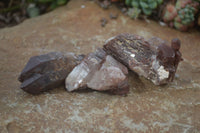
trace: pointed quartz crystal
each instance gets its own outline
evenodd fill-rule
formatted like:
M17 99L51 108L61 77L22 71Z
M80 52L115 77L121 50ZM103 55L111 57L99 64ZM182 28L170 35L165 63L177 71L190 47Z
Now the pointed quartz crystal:
M128 74L128 71L126 67L117 61L112 57L110 55L106 55L105 51L101 49L97 49L96 53L91 53L86 56L79 65L75 67L66 79L65 84L66 84L66 88L68 91L72 91L88 87L88 88L99 91L109 91L115 94L124 94L128 92L129 88L126 75Z
M65 55L59 52L52 52L47 54L31 57L30 59L23 70L22 71L18 79L22 83L20 87L20 88L29 93L34 94L38 94L47 90L55 88L63 84L64 84L64 80L65 78L71 71L80 61L82 57L83 56L76 56L75 54L71 53L66 53Z

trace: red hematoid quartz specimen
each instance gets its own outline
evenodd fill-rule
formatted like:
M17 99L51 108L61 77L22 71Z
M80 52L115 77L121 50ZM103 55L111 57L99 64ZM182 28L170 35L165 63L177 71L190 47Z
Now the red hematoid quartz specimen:
M177 69L179 62L182 61L181 54L179 50L180 48L180 40L178 39L173 39L170 48L166 43L166 42L158 38L154 37L147 41L142 37L137 35L125 34L121 34L119 35L111 38L107 40L104 46L104 50L109 54L111 55L117 60L128 67L129 69L146 78L150 80L156 85L166 84L167 83L173 81L175 73Z
M183 60L180 51L179 52L181 43L179 39L172 39L171 47L168 46L166 42L158 38L154 37L147 41L142 37L137 35L125 34L121 34L107 40L105 44L103 49L99 48L93 53L88 54L85 57L81 56L77 56L73 53L69 53L63 54L58 52L54 52L38 56L35 56L30 59L25 67L19 77L19 81L22 83L20 88L29 93L34 94L38 94L47 90L55 88L63 84L65 79L66 90L73 91L78 89L89 88L94 90L103 91L107 91L111 92L115 94L125 94L129 92L129 87L127 77L128 71L127 67L139 75L143 76L148 79L152 81L155 85L159 85L168 83L173 81L179 62Z
M126 76L128 72L127 68L122 64L116 60L111 56L106 54L104 50L99 48L96 52L88 54L82 61L79 65L77 65L67 77L65 82L67 91L73 91L79 89L89 88L94 90L103 91L109 91L112 93L116 94L123 95L129 92L129 88L128 81Z
M75 54L71 53L66 53L65 55L59 52L52 52L47 54L31 57L30 59L23 70L22 71L18 79L22 83L20 87L20 88L29 93L34 94L39 94L45 91L58 87L63 84L64 84L64 80L66 77L72 70L80 61L83 58L80 56L76 56Z

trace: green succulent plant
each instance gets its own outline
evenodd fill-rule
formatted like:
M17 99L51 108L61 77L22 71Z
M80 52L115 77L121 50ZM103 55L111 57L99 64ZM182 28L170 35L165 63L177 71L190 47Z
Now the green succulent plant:
M31 16L31 18L34 17L39 16L40 12L39 8L36 7L35 4L30 4L28 8L27 7L27 12L30 18Z
M187 25L189 24L195 20L194 11L195 11L194 7L187 5L186 6L186 7L182 9L181 8L178 12L178 16L180 17L182 24Z
M138 18L138 17L141 12L142 11L138 8L129 8L128 11L128 15L132 18L134 19Z
M170 4L169 3L166 7L165 11L162 17L165 22L173 21L174 19L177 15L177 10L174 5Z
M69 1L67 0L27 0L27 2L34 5L34 7L30 7L30 5L27 9L27 12L30 18L31 17L35 17L40 15L40 10L39 6L44 5L47 7L47 11L53 10L54 9L67 3Z
M141 9L144 14L149 16L150 15L152 14L153 10L157 8L161 3L162 5L163 0L126 0L125 3L125 4L134 8L138 8Z
M169 4L166 6L166 10L164 11L163 18L164 21L169 24L173 27L173 26L177 29L181 31L186 31L191 27L193 26L195 19L195 14L198 12L200 3L194 0L177 0L176 4L175 5Z

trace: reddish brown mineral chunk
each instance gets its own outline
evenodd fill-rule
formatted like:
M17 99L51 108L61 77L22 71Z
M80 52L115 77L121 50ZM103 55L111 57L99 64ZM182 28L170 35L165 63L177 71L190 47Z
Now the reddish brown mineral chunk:
M100 69L93 74L92 78L87 84L88 87L93 89L96 90L102 91L103 90L109 90L113 88L118 88L119 83L120 83L126 79L126 74L128 74L128 71L126 67L117 61L112 57L109 55L108 54L105 58L105 60L102 65Z
M63 53L55 52L51 52L53 53L50 53L38 56L31 57L27 64L23 70L19 77L19 81L22 82L21 86L20 88L29 93L34 94L38 94L44 91L60 86L62 84L64 84L64 80L74 67L78 64L82 57L80 56L76 56L72 53L68 53L65 55L61 54Z
M139 75L143 76L148 79L152 81L154 84L159 85L168 83L169 81L173 81L173 78L175 74L178 64L182 59L179 50L172 47L167 46L165 41L161 41L163 40L157 38L153 38L148 42L144 40L144 38L137 35L125 34L121 34L119 35L111 38L107 40L104 46L105 51L109 54L111 55L120 62L125 65L130 69L135 72ZM179 46L178 43L177 46Z
M78 89L87 87L92 89L94 90L103 91L112 90L110 91L116 94L125 94L128 92L129 88L126 75L128 74L128 71L126 67L117 61L112 57L110 55L106 55L105 51L101 50L103 49L98 49L95 53L91 53L87 55L79 65L75 67L71 73L70 73L66 79L65 84L66 82L66 89L69 91L73 91Z

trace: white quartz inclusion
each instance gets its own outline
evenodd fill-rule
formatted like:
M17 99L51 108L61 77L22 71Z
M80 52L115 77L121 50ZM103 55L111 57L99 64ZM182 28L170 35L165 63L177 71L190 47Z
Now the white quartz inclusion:
M158 70L156 71L158 71L159 79L162 80L167 79L169 76L169 72L165 70L163 66L160 66Z
M87 76L88 76L89 71L88 67L86 67L82 62L80 65L76 66L73 70L68 76L65 81L66 85L66 89L69 91L72 91L80 87L81 87L81 83L82 83L84 78ZM78 84L77 82L78 80Z
M106 40L105 43L107 43L115 38L115 37L116 36L112 37Z
M134 58L135 56L135 54L131 54L130 56Z

